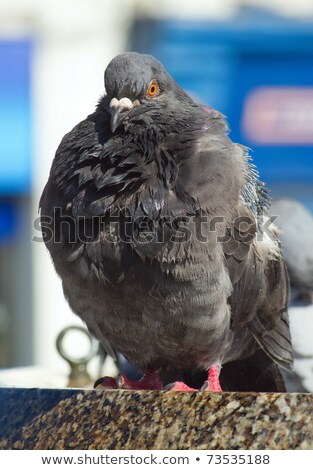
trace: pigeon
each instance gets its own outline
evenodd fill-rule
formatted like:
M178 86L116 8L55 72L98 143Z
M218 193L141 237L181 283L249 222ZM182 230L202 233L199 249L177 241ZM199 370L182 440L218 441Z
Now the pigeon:
M272 201L271 212L273 216L277 217L276 223L281 231L282 250L285 261L287 265L291 284L300 295L313 303L313 218L311 213L306 209L304 205L296 200L283 198Z
M254 377L272 364L278 377L280 368L291 368L292 352L287 308L288 300L288 277L276 229L268 223L269 197L246 148L230 141L225 117L216 110L195 102L178 84L157 59L149 55L132 52L118 55L107 66L104 76L106 93L100 99L94 112L65 135L58 148L40 202L40 214L43 237L63 286L64 294L71 308L86 324L90 332L110 355L122 354L143 376L138 380L131 380L123 373L116 379L104 377L96 385L110 388L187 391L195 390L184 378L205 374L196 391L222 392L220 377L221 367L238 369L238 380L228 382L239 388L238 382L246 380L252 390L255 380L248 377L256 362Z

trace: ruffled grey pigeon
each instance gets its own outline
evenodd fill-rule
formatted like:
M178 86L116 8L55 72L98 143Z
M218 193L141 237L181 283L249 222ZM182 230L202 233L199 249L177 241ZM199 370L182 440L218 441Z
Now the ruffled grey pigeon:
M105 377L102 381L103 385L133 389L161 389L165 383L177 376L177 381L166 387L175 390L193 390L181 380L185 375L206 371L202 390L220 391L219 373L222 365L233 363L235 376L238 364L246 364L242 370L251 373L249 358L255 357L258 373L265 357L265 368L272 364L278 375L278 366L288 367L293 362L287 312L288 278L275 231L266 222L269 199L245 148L232 142L227 135L227 128L223 116L213 109L197 104L180 87L154 57L135 53L126 53L117 56L109 64L105 72L106 95L101 98L96 110L64 137L58 149L40 202L43 236L56 269L62 280L65 297L73 311L86 323L90 331L111 355L117 350L145 374L137 383L122 375L118 382ZM238 373L237 383L245 379L244 373Z

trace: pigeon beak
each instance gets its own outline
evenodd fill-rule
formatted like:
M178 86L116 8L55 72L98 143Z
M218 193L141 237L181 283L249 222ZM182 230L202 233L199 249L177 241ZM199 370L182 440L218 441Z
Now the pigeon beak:
M110 125L112 133L114 133L118 127L119 127L129 114L132 109L140 104L138 100L133 102L128 98L123 97L119 100L113 98L110 103L110 108L111 118Z
M121 109L117 108L114 110L112 110L111 114L110 127L113 134L118 127L119 127L122 122L125 113L123 113Z

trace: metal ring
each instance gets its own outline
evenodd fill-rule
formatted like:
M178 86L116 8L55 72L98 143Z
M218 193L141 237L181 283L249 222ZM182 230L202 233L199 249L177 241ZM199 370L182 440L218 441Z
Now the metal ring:
M87 329L81 326L72 325L65 328L60 332L56 340L56 347L59 353L65 360L71 364L75 365L86 364L92 359L98 351L99 347L98 343L89 333ZM74 358L68 355L64 349L64 339L67 333L74 330L79 331L85 334L88 338L90 342L90 348L89 353L82 357Z

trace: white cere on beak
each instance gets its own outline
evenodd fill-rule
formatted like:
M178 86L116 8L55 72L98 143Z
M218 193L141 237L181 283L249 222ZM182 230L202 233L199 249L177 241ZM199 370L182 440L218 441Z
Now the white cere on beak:
M112 109L116 109L118 108L125 111L130 110L135 106L137 106L139 103L137 99L135 102L132 102L129 98L125 97L124 97L119 100L115 98L112 98L111 102L110 100L110 108Z
M113 134L117 128L127 119L130 113L133 108L140 105L140 103L138 99L133 102L128 98L124 97L119 100L116 98L112 98L110 102L110 112L111 116L110 127Z

